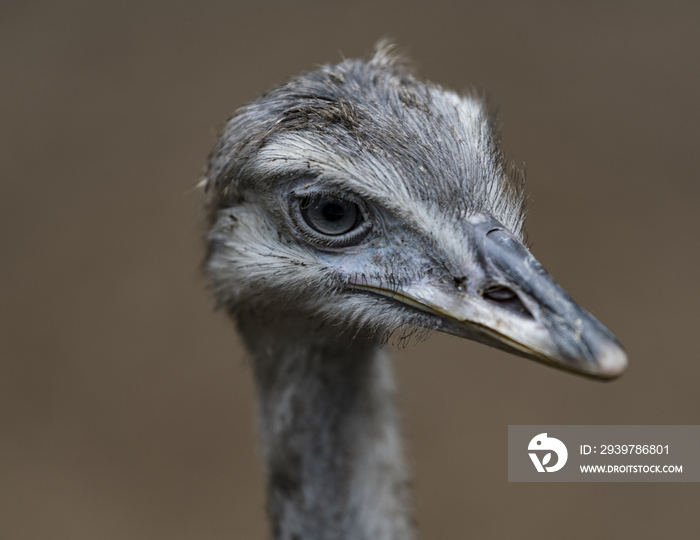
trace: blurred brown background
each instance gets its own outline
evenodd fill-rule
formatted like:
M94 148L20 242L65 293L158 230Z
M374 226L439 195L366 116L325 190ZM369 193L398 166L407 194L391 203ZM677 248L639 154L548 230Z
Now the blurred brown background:
M698 332L700 57L700 3L490 3L473 6L444 2L75 2L2 2L0 15L0 539L262 539L266 537L262 463L258 456L251 375L231 324L212 308L198 266L202 255L199 195L194 188L221 123L234 109L290 76L345 57L366 56L377 39L388 34L413 58L423 76L454 89L481 88L500 106L508 158L527 165L530 217L527 222L534 253L567 290L620 338L632 358L628 374L610 385L591 382L443 335L394 353L422 538L697 538L700 487L696 484L507 484L506 461L507 424L700 424Z

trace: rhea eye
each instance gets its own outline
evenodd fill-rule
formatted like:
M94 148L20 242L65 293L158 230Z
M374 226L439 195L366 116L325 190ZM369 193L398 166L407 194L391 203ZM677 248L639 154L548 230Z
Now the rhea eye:
M310 193L305 194L297 193L292 197L291 216L298 231L307 242L330 248L341 248L357 244L365 238L372 227L371 213L367 204L357 197L348 195L347 197L332 195L324 193Z
M317 232L330 236L337 236L345 234L357 227L362 221L362 214L357 204L347 200L335 197L315 196L307 197L301 201L301 214L306 223Z

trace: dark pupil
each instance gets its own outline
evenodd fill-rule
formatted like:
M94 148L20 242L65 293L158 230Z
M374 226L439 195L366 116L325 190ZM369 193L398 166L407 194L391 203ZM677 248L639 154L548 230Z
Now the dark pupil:
M335 236L344 234L355 228L361 220L361 214L357 205L350 201L344 199L324 196L317 196L305 199L301 205L302 216L309 226L318 232L325 235Z
M339 204L333 202L327 204L323 207L322 212L324 218L329 221L334 222L341 220L345 217L346 212L344 207Z

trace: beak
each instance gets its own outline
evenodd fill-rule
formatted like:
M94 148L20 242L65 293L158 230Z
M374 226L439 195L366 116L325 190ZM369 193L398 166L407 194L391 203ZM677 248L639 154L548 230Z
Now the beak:
M610 331L572 299L530 253L525 246L492 217L480 215L467 220L465 228L475 247L473 261L460 275L406 285L399 291L385 291L372 287L364 287L439 317L440 331L470 339L571 372L598 379L612 379L621 375L627 367L627 357L620 343Z

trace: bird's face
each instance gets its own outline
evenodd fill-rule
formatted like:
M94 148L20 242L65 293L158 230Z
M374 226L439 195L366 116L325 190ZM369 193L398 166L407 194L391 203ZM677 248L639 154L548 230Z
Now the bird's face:
M207 265L220 300L241 317L244 309L318 319L354 334L361 331L390 333L402 327L438 330L477 341L566 370L597 378L615 378L626 368L627 358L618 341L604 326L572 300L535 259L521 241L523 211L520 187L505 173L487 116L480 102L412 81L409 98L402 100L403 83L389 77L373 96L363 83L368 64L347 64L339 77L338 67L317 71L314 78L303 81L305 93L296 88L255 102L233 119L212 161L209 184L219 183ZM259 111L278 107L271 120ZM262 126L253 133L245 129L257 120Z

